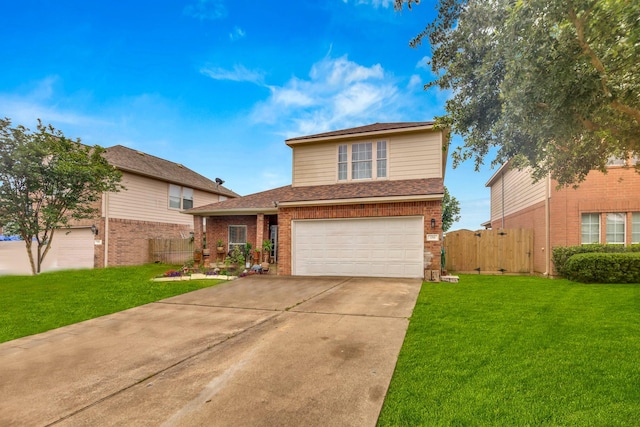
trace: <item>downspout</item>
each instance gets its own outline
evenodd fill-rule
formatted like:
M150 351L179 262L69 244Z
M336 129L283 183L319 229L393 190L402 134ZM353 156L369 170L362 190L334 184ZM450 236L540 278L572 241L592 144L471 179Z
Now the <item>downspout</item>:
M501 190L502 208L502 212L501 217L502 215L502 220L501 229L504 229L505 225L505 196L504 189L505 191L504 184L504 169L501 175Z
M104 232L104 267L108 266L109 242L109 193L105 191L104 204L105 202L104 213L105 217Z
M550 173L548 173L547 178L547 184L545 187L545 252L546 250L545 259L545 271L544 275L547 277L551 275L550 266L551 249L550 246L550 201L549 203L550 195L550 188L551 182L550 177Z

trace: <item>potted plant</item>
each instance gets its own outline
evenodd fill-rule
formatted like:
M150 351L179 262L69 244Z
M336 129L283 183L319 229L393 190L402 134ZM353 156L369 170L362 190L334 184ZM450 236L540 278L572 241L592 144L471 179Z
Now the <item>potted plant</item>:
M272 244L271 240L264 240L262 244L262 247L264 255L264 261L268 261L268 259L271 253L272 248Z
M251 243L246 243L244 247L244 256L246 264L245 265L246 268L250 268L253 254L252 256L252 247Z
M217 247L216 249L218 253L224 253L224 241L220 239L218 239L217 242Z

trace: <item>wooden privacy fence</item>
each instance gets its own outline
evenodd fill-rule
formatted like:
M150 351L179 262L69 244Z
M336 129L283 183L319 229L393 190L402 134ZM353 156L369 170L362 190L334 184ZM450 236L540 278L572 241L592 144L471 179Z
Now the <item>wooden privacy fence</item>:
M157 262L169 264L183 264L193 258L194 246L192 239L188 238L184 239L149 239L149 257L152 262Z
M463 230L447 233L444 240L445 258L445 268L449 271L454 271L460 273L524 273L528 274L533 272L533 230L527 229L503 229L499 230L485 230L475 231Z

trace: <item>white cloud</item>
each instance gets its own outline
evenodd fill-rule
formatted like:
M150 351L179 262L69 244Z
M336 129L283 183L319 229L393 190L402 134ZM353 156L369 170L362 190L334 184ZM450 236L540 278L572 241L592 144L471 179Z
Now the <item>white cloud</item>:
M246 36L246 32L241 28L237 26L235 26L233 30L229 35L229 37L231 41L235 41L245 37Z
M355 0L354 3L358 5L371 5L375 8L377 8L381 7L386 8L393 7L394 5L394 0ZM343 0L344 3L348 3L348 0Z
M414 89L423 85L421 77L418 75L415 74L411 76L408 86L408 89Z
M264 80L264 76L262 72L258 71L250 70L241 65L237 65L231 70L218 67L205 67L200 70L201 73L210 77L215 80L229 80L239 82L249 82L257 84L262 84Z
M410 101L402 96L393 76L388 75L379 63L368 67L352 62L346 55L338 58L325 57L312 66L307 79L294 77L280 86L269 86L271 93L268 99L254 106L251 117L254 123L264 123L279 127L276 131L286 137L315 133L343 127L357 126L377 121L393 121L403 119L400 111Z
M423 58L419 60L416 64L416 68L421 68L426 70L431 71L431 66L430 64L432 59L428 56L424 56Z
M221 19L227 16L227 12L222 0L195 0L193 3L189 4L183 9L183 13L188 16L201 20L212 20Z

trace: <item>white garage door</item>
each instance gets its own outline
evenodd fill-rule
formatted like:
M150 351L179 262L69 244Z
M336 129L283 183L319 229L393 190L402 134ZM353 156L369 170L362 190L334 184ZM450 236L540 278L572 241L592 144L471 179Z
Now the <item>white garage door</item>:
M354 276L423 278L424 228L424 217L384 217L377 218L342 219L330 220L302 220L292 221L292 274L314 276Z
M93 232L88 228L64 229L57 230L52 244L57 246L57 264L56 268L62 269L73 268L94 268L94 250L95 246Z

